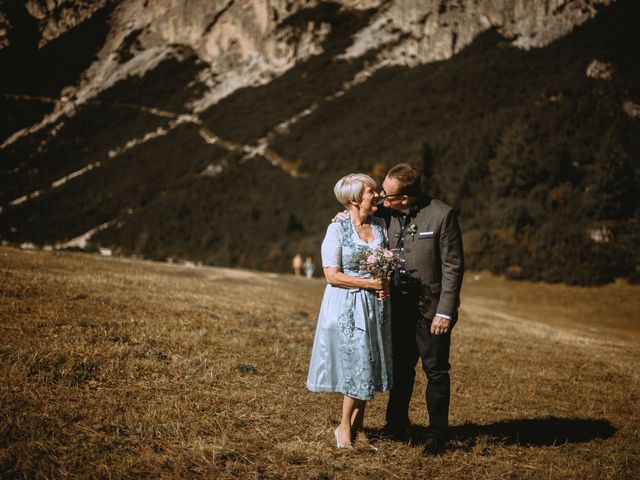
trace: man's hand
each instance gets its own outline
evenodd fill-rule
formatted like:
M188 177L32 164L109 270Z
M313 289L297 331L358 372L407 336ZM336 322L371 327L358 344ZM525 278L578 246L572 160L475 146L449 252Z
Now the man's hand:
M331 219L332 223L335 223L336 221L340 221L349 219L350 218L349 214L347 210L345 210L343 211L338 213Z
M436 335L445 334L449 331L450 325L450 320L444 318L437 315L433 319L431 325L431 334Z
M390 278L385 278L383 279L382 280L382 287L378 292L378 296L380 300L389 300L390 298Z

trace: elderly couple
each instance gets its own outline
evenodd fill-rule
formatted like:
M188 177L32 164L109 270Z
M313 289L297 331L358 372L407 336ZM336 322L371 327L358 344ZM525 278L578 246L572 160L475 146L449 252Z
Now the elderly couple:
M407 440L410 423L408 413L415 377L415 367L419 357L427 377L426 399L429 421L424 450L426 454L437 454L442 450L447 431L450 392L449 355L451 330L456 321L463 273L463 254L460 230L453 208L422 193L419 173L411 164L403 163L392 167L384 180L380 194L382 205L378 208L375 180L364 174L350 174L339 180L334 189L337 199L348 211L338 215L328 228L322 247L322 262L327 284L318 319L306 387L313 392L339 392L343 394L341 422L334 432L337 448L350 448L363 424L366 402L374 397L374 392L391 390L387 407L385 433L394 439ZM360 271L356 260L365 252L379 246L401 250L404 259L403 266L389 279L378 279Z

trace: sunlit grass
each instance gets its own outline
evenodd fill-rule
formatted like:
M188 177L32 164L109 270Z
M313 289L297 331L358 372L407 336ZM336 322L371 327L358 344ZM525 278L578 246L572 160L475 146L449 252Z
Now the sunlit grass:
M369 405L365 432L351 452L336 451L331 431L339 419L340 396L311 394L303 387L324 282L238 270L183 267L78 254L33 252L0 248L0 348L0 469L4 478L173 477L194 478L498 478L633 478L640 473L638 442L640 395L638 381L638 327L629 316L635 301L619 302L619 298L640 298L637 288L623 283L592 290L510 282L485 275L469 276L464 286L462 318L454 331L452 359L452 440L446 453L435 459L421 455L426 419L423 396L424 379L420 369L411 409L413 442L407 445L380 437L387 396L379 396ZM608 321L599 323L587 298L605 294Z

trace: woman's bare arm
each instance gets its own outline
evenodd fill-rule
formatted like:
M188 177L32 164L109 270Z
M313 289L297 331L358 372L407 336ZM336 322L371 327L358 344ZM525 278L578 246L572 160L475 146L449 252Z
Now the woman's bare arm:
M343 288L361 288L375 290L381 290L384 286L382 280L374 278L364 278L347 275L338 268L323 268L327 282L333 286Z

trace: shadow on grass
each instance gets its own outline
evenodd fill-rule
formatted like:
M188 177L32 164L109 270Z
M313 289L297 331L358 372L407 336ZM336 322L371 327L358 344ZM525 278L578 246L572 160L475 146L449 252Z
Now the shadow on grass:
M597 439L605 439L610 438L618 431L608 420L600 419L575 419L551 417L547 418L507 420L485 425L470 423L450 427L450 440L447 450L471 450L482 438L485 444L532 446L549 446L567 443L582 443ZM427 437L427 427L413 425L410 431L410 438L412 443L423 444ZM382 430L372 429L367 432L372 439L379 438L383 435Z
M475 443L476 439L482 436L487 436L502 444L509 445L515 444L525 446L548 446L569 443L582 443L597 439L611 438L617 430L608 420L598 419L575 419L551 417L547 418L507 420L485 425L480 425L469 423L451 428L451 441L460 441L464 444ZM425 439L426 428L420 428L421 439Z

